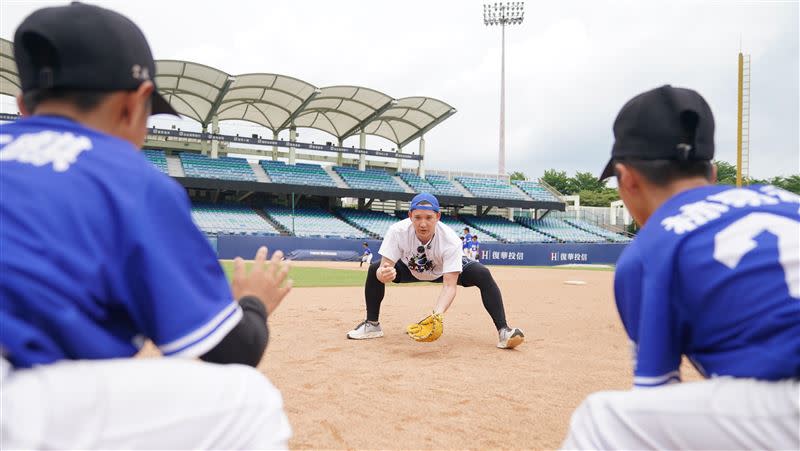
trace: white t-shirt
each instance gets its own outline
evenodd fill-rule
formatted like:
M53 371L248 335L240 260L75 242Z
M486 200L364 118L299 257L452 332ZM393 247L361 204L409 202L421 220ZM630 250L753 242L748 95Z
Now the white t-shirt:
M424 281L434 280L446 273L462 271L462 242L453 230L440 222L436 223L436 229L433 237L429 243L422 243L417 237L411 219L407 218L393 225L388 229L379 251L380 255L396 262L401 261L407 266L416 279Z

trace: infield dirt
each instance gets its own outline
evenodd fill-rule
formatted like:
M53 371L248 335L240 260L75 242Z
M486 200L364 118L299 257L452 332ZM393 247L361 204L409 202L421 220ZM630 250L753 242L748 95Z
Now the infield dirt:
M271 342L259 368L281 390L294 434L289 446L296 449L551 449L559 447L566 433L572 411L588 394L600 390L628 389L631 384L630 346L613 303L613 271L490 267L503 293L508 322L526 332L526 342L515 350L496 349L497 335L476 288L459 288L457 298L445 317L443 337L432 343L416 343L404 334L405 326L426 316L431 310L440 287L433 285L388 286L380 314L384 338L360 341L346 339L346 333L365 317L363 288L297 288L270 318ZM357 263L301 263L297 265L333 268L357 268ZM684 374L696 380L696 372L684 365ZM565 285L566 280L584 280L587 285Z

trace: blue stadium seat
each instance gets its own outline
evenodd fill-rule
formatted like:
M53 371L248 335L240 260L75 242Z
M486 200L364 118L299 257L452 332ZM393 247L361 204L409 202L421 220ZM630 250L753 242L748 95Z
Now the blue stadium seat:
M435 194L448 195L452 196L463 197L464 193L460 190L445 176L428 174L425 178L428 183L435 188Z
M295 236L302 237L326 237L361 239L368 238L366 233L356 228L327 211L320 208L296 208L293 215L291 208L280 206L267 206L264 210L269 217Z
M497 216L482 216L462 215L461 218L472 226L486 231L504 242L513 243L531 243L554 242L557 241L551 237L530 229L501 217ZM486 241L479 237L479 241Z
M477 177L456 177L456 180L460 182L467 190L477 197L488 198L510 199L527 200L521 193L516 190L507 182L498 179Z
M160 171L166 174L169 174L165 152L161 150L155 150L147 149L142 151L143 152L147 160L157 167Z
M518 180L513 182L517 186L521 189L533 199L535 200L544 201L560 202L561 201L542 185L537 182L531 181Z
M279 235L278 231L268 222L250 208L234 205L219 205L196 203L192 205L192 218L199 228L207 234L229 234L252 235Z
M371 233L378 235L380 239L384 238L387 231L390 226L398 221L398 219L388 214L381 212L369 210L341 209L337 212L346 220L362 228L367 230Z
M180 158L186 177L248 181L257 181L256 177L247 160L241 158L225 157L214 159L198 154L187 152L181 152Z
M633 241L632 239L624 235L613 232L586 221L582 220L566 218L564 221L578 228L605 238L612 242L618 242L620 243Z
M355 168L339 166L332 167L337 173L351 188L384 191L406 192L390 174L383 170L369 169L362 171Z
M336 183L320 165L313 164L299 163L295 165L288 165L281 161L261 160L260 164L270 178L275 183L279 183L299 185L310 185L317 186L336 187Z
M538 232L554 237L560 241L565 242L593 243L606 242L605 238L575 227L560 219L548 217L537 220L531 218L521 217L516 217L515 221Z

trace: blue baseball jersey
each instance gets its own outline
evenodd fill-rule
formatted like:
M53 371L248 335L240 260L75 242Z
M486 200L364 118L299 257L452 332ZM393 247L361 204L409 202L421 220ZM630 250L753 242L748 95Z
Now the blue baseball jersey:
M469 243L469 247L471 251L476 252L479 250L480 245L479 241L472 241Z
M191 220L190 204L184 189L156 168L130 143L85 127L68 119L49 116L36 116L0 126L0 243L0 348L3 356L18 368L70 359L102 359L132 356L149 337L165 355L198 356L213 348L240 320L242 313L232 294L212 247Z
M468 249L470 245L472 236L472 234L468 233L466 233L463 238L463 247L464 249Z
M363 255L371 255L372 253L369 247L368 247L364 249Z
M655 386L680 380L679 366L685 354L704 377L725 376L771 380L800 377L800 196L771 186L756 186L740 189L723 186L709 186L689 190L672 197L651 216L636 238L625 250L618 261L614 285L617 307L625 328L635 348L634 383L638 386Z

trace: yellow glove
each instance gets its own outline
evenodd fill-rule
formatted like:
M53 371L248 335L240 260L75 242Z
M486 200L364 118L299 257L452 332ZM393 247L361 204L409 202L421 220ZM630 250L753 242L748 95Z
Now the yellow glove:
M407 334L416 341L421 342L431 342L436 340L443 334L443 315L440 314L433 313L417 323L411 324L407 327Z

